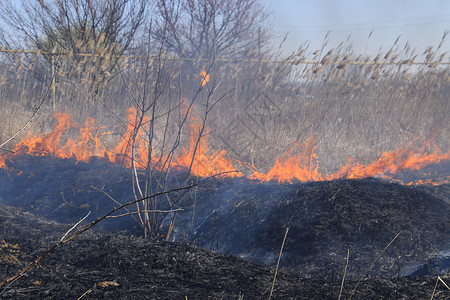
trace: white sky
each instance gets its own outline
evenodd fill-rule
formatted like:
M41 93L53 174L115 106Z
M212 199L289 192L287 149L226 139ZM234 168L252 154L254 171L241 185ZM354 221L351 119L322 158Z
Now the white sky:
M367 44L367 54L376 54L381 47L384 53L393 45L398 36L401 36L399 45L404 45L408 40L413 48L417 49L416 53L422 53L427 46L437 47L445 31L450 29L450 0L277 0L262 0L273 13L274 23L273 29L279 37L275 43L279 44L285 34L289 32L288 37L283 49L285 54L295 51L303 42L310 41L310 50L320 49L326 33L331 29L330 41L327 47L333 48L347 39L350 34L355 54L365 54ZM450 34L443 46L443 51L450 51ZM373 28L374 31L370 39L368 37Z

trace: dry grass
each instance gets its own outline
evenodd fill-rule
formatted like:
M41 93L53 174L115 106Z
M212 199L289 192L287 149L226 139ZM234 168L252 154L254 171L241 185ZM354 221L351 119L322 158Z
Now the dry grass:
M396 149L407 141L422 145L426 143L447 151L450 142L448 116L450 112L448 98L450 90L449 58L440 46L428 48L424 53L416 54L409 44L401 45L396 43L385 53L380 53L375 57L357 56L346 41L335 49L326 49L326 40L322 50L313 51L304 47L280 63L274 64L247 62L242 63L175 61L164 60L165 54L161 53L159 59L119 59L115 73L105 71L114 59L105 54L101 58L68 56L58 60L55 92L32 130L46 132L52 127L53 101L55 110L69 111L76 122L83 123L87 116L95 116L98 125L110 128L116 133L109 136L109 143L126 130L126 110L132 106L139 107L141 98L156 99L154 143L156 154L171 139L175 139L182 118L181 97L193 102L193 114L206 120L210 150L225 149L230 158L253 165L262 170L269 170L276 158L290 149L294 143L302 144L313 137L322 173L331 173L351 157L362 161L374 159L382 152ZM0 98L2 104L0 142L17 129L34 109L51 78L50 68L42 56L13 54L0 54ZM198 90L201 79L199 73L205 66L209 68L210 81L202 90ZM213 109L205 110L207 100L214 105ZM317 61L317 64L303 64L308 61Z
M322 58L314 52L309 56L300 56L297 61L321 61L321 64L297 65L299 67L283 66L296 74L279 82L274 80L283 70L272 69L273 73L267 73L265 81L251 85L255 90L242 88L239 94L244 99L250 99L241 103L236 101L227 107L222 107L216 110L218 117L223 116L220 125L215 127L225 145L220 146L239 156L240 161L251 162L261 168L270 168L275 158L290 148L294 142L305 143L310 136L314 138L320 163L326 173L333 171L350 156L360 160L376 158L381 152L394 150L407 141L422 145L426 142L437 145L442 151L448 149L449 135L449 124L446 116L450 113L448 104L449 84L449 65L438 65L437 61L448 62L448 56L440 54L442 50L429 48L428 52L416 56L407 44L404 48L394 45L389 53L381 53L375 58L356 56L346 47L331 50ZM237 116L233 119L223 111L234 111ZM427 62L422 65L410 65L414 60ZM350 60L362 64L349 64Z

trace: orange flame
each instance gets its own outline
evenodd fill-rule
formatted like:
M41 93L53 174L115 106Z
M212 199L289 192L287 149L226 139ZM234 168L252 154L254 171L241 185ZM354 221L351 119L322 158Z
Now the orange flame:
M428 179L424 180L420 179L416 181L406 182L407 183L399 182L405 185L425 185L423 184L432 185L439 185L447 183L450 181L450 176L446 176L448 177L444 180L442 180L436 181L432 179Z
M181 154L177 157L174 160L175 165L181 168L190 169L192 174L196 176L205 177L213 176L213 175L225 173L229 177L242 176L242 173L236 171L231 160L227 159L225 150L217 151L211 151L208 155L208 147L206 135L202 133L202 123L199 117L196 117L192 114L190 114L189 127L190 130L189 135L189 150L182 146Z
M54 129L51 133L37 136L33 136L29 134L15 146L14 151L16 155L25 154L25 153L37 156L54 156L62 158L74 158L78 161L88 161L91 156L101 156L105 149L100 147L98 132L94 127L94 119L88 118L83 126L81 127L72 122L70 115L68 113L58 112L53 117L58 121ZM71 139L67 139L64 145L60 147L62 140L62 134L72 128L79 128L79 137L75 140Z
M148 137L145 136L149 126L149 117L140 115L134 108L129 108L128 113L128 120L127 131L116 146L109 151L102 141L102 137L110 134L110 132L103 132L104 128L96 128L94 119L88 118L83 127L75 124L68 113L59 112L54 115L57 123L54 129L50 134L34 135L29 134L14 147L14 155L8 154L0 156L0 167L5 167L5 160L15 155L30 154L36 156L51 156L61 158L71 158L77 161L86 162L92 157L101 157L109 161L129 168L135 163L136 168L141 169L145 168L149 161L149 152ZM182 147L179 155L174 157L174 167L181 169L190 169L192 175L204 177L225 173L229 176L243 176L234 169L232 161L226 158L226 151L208 151L207 140L204 136L198 138L202 124L198 118L191 117L188 121L190 129L189 148ZM78 128L78 134L76 139L68 138L64 140L64 133ZM156 158L151 157L152 162L156 162Z
M256 171L249 178L265 181L275 180L279 182L291 182L295 180L302 181L317 181L324 180L318 170L318 164L317 160L318 158L315 152L316 147L313 144L313 139L312 137L303 145L297 144L280 158L277 158L274 166L267 174ZM299 151L297 155L291 156L295 146Z
M203 67L203 69L200 73L202 81L201 79L201 85L202 87L206 85L207 81L208 83L210 79L210 75L205 71L205 67Z
M149 161L156 165L157 160L149 154L148 138L145 133L148 132L149 117L140 115L135 109L131 108L128 112L128 123L126 132L114 147L108 147L103 138L111 134L102 127L96 126L94 119L88 118L82 127L72 121L68 113L59 112L54 115L56 122L54 130L50 133L39 135L33 135L29 134L14 147L14 154L8 153L0 156L0 167L5 167L5 159L11 159L16 155L29 154L37 156L52 156L62 158L71 158L77 161L87 162L91 157L101 157L113 163L131 167L134 160L136 168L144 168L148 165ZM391 179L394 174L407 170L419 170L431 164L437 164L443 161L450 160L450 150L443 154L436 146L431 153L424 147L415 151L411 144L402 147L395 151L382 153L380 158L366 165L361 164L351 159L335 173L324 175L320 173L316 148L313 142L313 138L309 138L305 144L296 144L280 157L276 159L274 166L266 173L262 172L251 166L247 168L253 172L248 178L264 181L275 181L280 182L333 180L341 178L361 178L378 176ZM187 127L189 131L189 145L182 146L178 154L174 156L172 165L179 169L189 170L193 176L206 177L218 174L223 174L230 177L242 177L242 173L235 170L232 159L227 158L226 150L212 151L208 150L208 142L201 119L190 113L187 122ZM403 184L437 184L425 178L414 182L408 182ZM74 139L67 138L67 131L73 136L74 131L78 133ZM447 179L440 183L449 182L449 175Z
M440 163L441 161L450 159L450 150L446 153L442 154L436 146L433 153L425 153L425 146L417 152L414 152L411 145L407 147L402 147L395 151L382 153L379 159L365 166L360 164L349 159L349 163L341 168L339 171L327 177L328 181L339 178L356 178L373 177L378 175L386 177L401 171L408 170L418 170L431 164Z
M148 131L149 117L140 115L135 108L128 108L128 120L127 131L118 144L111 152L106 152L106 157L111 161L117 164L120 164L128 168L132 166L133 160L133 154L134 156L134 162L137 168L141 169L146 167L149 159L148 154L149 150L146 142L145 132ZM139 126L140 123L143 126Z
M266 173L262 173L255 170L250 178L266 181L274 180L280 182L287 182L300 181L302 182L311 181L332 180L345 178L350 179L356 179L379 176L392 180L392 176L399 172L407 170L419 170L429 165L439 163L445 160L450 160L450 151L442 154L436 146L432 153L427 153L424 147L417 152L413 151L413 146L402 147L395 151L382 153L380 158L372 162L367 165L363 165L355 161L350 158L347 164L341 167L339 171L328 175L322 175L318 170L319 168L317 154L313 151L317 148L313 146L311 137L304 145L297 145L297 148L303 151L291 157L292 150L276 160L274 167ZM431 180L417 180L419 181L404 183L409 185L416 184L421 184L435 182ZM446 181L439 182L439 184L448 182L449 176Z

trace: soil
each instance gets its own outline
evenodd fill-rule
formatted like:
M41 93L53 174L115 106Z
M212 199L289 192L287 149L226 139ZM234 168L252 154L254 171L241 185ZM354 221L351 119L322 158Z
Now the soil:
M271 299L338 299L348 250L350 254L341 299L349 299L359 278L363 279L356 289L352 299L431 299L450 299L450 292L438 278L449 284L449 227L449 185L429 186L409 186L368 178L369 179L289 184L262 183L245 179L215 179L202 182L197 188L169 196L183 211L176 213L174 232L167 238L167 227L174 214L161 214L158 218L159 230L150 238L142 238L142 229L131 216L112 219L59 247L16 281L0 288L0 298L9 299L63 298L106 299L243 299L268 299L278 257L285 232L289 228ZM0 282L14 275L36 259L59 240L77 221L91 211L88 222L117 206L104 192L123 203L131 200L130 171L95 160L85 163L42 157L25 157L10 163L0 175ZM391 241L390 245L368 271L370 265ZM161 208L170 208L166 202L161 201Z

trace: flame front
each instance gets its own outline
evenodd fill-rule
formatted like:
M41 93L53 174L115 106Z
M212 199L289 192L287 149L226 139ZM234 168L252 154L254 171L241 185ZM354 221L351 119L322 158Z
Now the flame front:
M15 155L28 154L39 156L54 156L62 158L74 158L78 161L88 161L91 156L100 156L105 151L105 148L100 148L100 140L101 136L98 135L99 131L95 127L95 120L92 118L88 118L83 126L79 126L72 122L70 114L62 112L58 112L54 116L57 123L53 131L47 134L33 136L29 134L22 140L18 143L14 149ZM67 139L61 147L63 133L71 129L76 129L77 127L79 131L79 135L77 139ZM100 135L105 135L105 132Z
M442 154L436 146L433 153L425 153L425 146L417 152L414 151L412 145L408 145L407 147L402 147L395 151L382 153L381 157L377 160L365 166L351 160L337 172L326 177L329 180L340 178L351 178L355 179L369 177L380 176L388 178L392 175L399 172L407 170L419 170L431 164L436 164L442 161L450 159L450 151Z
M134 160L137 169L141 169L147 166L149 158L149 150L146 142L145 132L148 132L148 126L150 119L149 117L140 115L135 108L128 108L128 120L127 129L124 135L120 140L116 147L110 152L105 152L105 157L112 162L130 168ZM139 123L143 125L139 127Z
M226 158L226 150L216 151L208 151L208 146L207 139L203 133L203 124L199 117L196 117L191 113L188 121L189 133L189 148L182 147L181 154L174 159L174 164L180 168L189 169L194 176L207 177L219 174L223 174L229 177L243 176L242 174L235 169L232 161Z
M279 182L292 182L295 180L303 182L308 181L318 181L323 180L323 176L318 172L318 158L315 152L316 147L314 146L312 137L310 137L306 143L302 145L297 143L287 152L281 157L277 158L274 167L266 173L255 171L249 178L265 181L275 180ZM291 155L295 148L297 148L299 152L295 155Z
M19 155L28 154L36 156L49 156L74 159L85 163L92 157L101 157L111 162L129 168L135 163L136 168L141 169L148 167L149 159L157 167L157 158L149 154L148 138L145 134L148 130L149 118L141 115L134 109L129 109L127 131L114 147L109 147L104 141L105 137L112 134L103 127L96 126L94 119L88 118L82 127L74 123L68 113L60 112L55 114L56 125L51 133L36 135L29 134L15 146L13 154L9 153L0 156L0 167L5 167L5 161ZM366 165L361 164L351 159L335 173L323 175L319 170L319 165L313 138L311 136L304 145L298 143L281 156L277 158L273 167L267 172L258 171L254 166L247 167L252 173L248 178L263 181L291 182L298 181L302 182L311 181L333 180L341 178L361 178L379 176L391 179L394 174L407 170L419 170L431 164L437 164L443 161L450 160L450 150L443 154L436 146L431 153L423 147L415 151L411 143L395 151L382 153L378 159ZM192 175L204 177L220 174L230 177L245 176L240 172L236 171L233 161L228 158L225 150L209 151L206 135L207 130L199 117L195 117L191 112L187 121L187 127L189 131L189 141L188 146L182 146L178 154L173 157L172 166L177 169L184 170L189 170ZM66 138L68 131L72 137L74 132L79 132L74 139ZM423 179L414 183L434 183L429 180ZM448 175L445 182L448 182Z
M88 118L83 126L79 126L72 121L69 114L60 112L55 114L56 126L51 133L39 135L28 135L16 145L13 151L15 155L7 154L0 157L0 167L4 167L6 159L11 159L16 155L30 154L36 156L49 156L74 159L79 162L88 162L91 157L101 157L111 162L130 168L134 162L136 169L143 169L148 166L149 156L148 138L146 134L150 121L149 117L140 115L134 108L129 108L128 113L128 119L127 130L116 146L109 151L102 139L111 132L103 132L104 128L96 128L94 119ZM189 116L188 122L189 126L189 147L183 147L178 155L174 157L172 165L176 168L182 170L190 169L190 175L205 177L221 174L232 177L243 175L236 171L231 160L226 157L226 151L208 151L207 140L205 136L199 137L202 124L198 118ZM78 130L77 139L67 139L63 142L63 134L70 130ZM156 164L157 158L151 157L152 162Z

